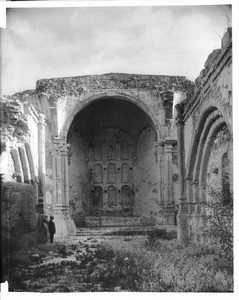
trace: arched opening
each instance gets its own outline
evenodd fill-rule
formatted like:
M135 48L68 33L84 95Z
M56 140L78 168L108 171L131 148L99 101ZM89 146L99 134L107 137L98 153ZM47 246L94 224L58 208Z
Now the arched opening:
M123 210L121 191L126 182L128 187L131 192L131 196L130 200L134 211L133 217L139 217L141 213L147 211L146 207L152 199L151 195L145 196L144 192L139 188L142 184L149 189L158 184L158 174L154 146L157 139L157 135L154 124L150 117L139 107L133 103L124 99L117 99L110 97L104 97L104 98L93 101L77 113L69 129L67 141L70 145L71 158L69 162L69 204L77 202L77 205L72 206L72 218L75 219L82 210L85 214L86 218L98 214L101 218L101 223L105 216L112 219L110 224L115 225L114 218L117 218L117 225L120 217L127 217L129 214ZM92 202L95 197L96 186L101 188L102 205L96 205L92 206ZM145 211L141 209L145 206Z
M191 220L194 234L196 240L200 240L201 237L198 233L200 228L204 226L204 217L207 210L203 209L207 207L207 203L211 203L215 194L221 193L222 197L229 199L230 187L232 180L231 168L232 164L232 138L226 122L219 111L216 107L209 107L202 115L197 124L190 153L187 176L188 192L188 201L195 205L195 209L193 212Z

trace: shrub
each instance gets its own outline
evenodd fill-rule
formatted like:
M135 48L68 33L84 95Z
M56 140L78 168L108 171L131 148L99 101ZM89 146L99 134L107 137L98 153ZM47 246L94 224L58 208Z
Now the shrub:
M141 268L137 264L133 254L121 250L115 251L110 247L99 246L94 256L106 262L97 267L93 273L90 278L91 282L100 282L104 290L113 290L117 286L121 287L122 290L136 291L138 290L138 286L140 279L140 274Z
M233 257L233 204L232 199L228 199L226 203L221 191L220 190L216 191L210 187L209 189L210 201L206 204L206 208L205 225L203 231L204 236L208 237L211 244L219 246L221 251L221 255L226 259L232 261Z
M170 231L171 232L167 232L165 228L156 228L156 227L152 229L148 232L147 240L146 244L153 246L156 242L158 239L165 240L172 240L176 238L177 238L177 236L176 232Z

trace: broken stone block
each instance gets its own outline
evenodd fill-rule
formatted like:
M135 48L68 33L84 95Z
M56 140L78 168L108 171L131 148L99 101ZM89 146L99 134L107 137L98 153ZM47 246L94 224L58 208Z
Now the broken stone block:
M35 262L39 261L40 259L40 255L38 254L35 254L31 255L31 260Z

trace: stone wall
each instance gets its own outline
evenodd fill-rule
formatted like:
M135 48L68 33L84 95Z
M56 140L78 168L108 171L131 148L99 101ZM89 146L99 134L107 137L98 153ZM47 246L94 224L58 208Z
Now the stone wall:
M9 246L11 251L12 250L21 248L25 248L36 243L37 241L37 216L36 212L37 190L36 185L12 182L3 182L1 188L1 209L2 222L1 231L4 244Z
M232 190L232 164L233 160L232 153L232 51L231 28L229 28L222 39L222 48L215 50L210 54L200 75L196 80L196 84L193 96L189 99L177 105L178 113L178 128L181 129L183 124L184 131L179 130L178 138L185 142L179 150L180 163L183 167L181 171L181 195L179 217L179 236L183 236L183 232L199 242L202 237L200 231L201 226L203 226L204 206L210 200L209 189L220 190L225 194L224 189L229 186ZM224 183L225 173L228 183Z
M1 212L2 216L1 237L5 255L11 250L26 247L37 242L37 223L38 215L36 211L39 200L39 138L39 130L38 126L39 120L39 115L31 104L18 100L16 96L1 98L1 144L0 167L0 172L2 177L1 188Z

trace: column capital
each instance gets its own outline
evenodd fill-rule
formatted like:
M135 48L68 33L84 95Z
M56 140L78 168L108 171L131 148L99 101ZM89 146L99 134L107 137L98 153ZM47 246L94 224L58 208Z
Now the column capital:
M70 144L65 141L67 140L60 138L53 138L53 146L54 150L59 152L61 155L64 154L68 154L68 150L70 146Z
M177 144L177 140L173 140L169 139L164 141L163 142L165 146L173 146Z
M193 185L199 185L199 181L197 180L192 180L191 183Z
M166 149L171 151L173 150L173 146L177 145L177 140L162 140L164 141L156 142L154 143L157 153L160 154L164 153L164 152Z
M174 145L178 144L177 143L177 141L175 140L165 140L164 143L164 149L165 153L173 153L173 149Z

